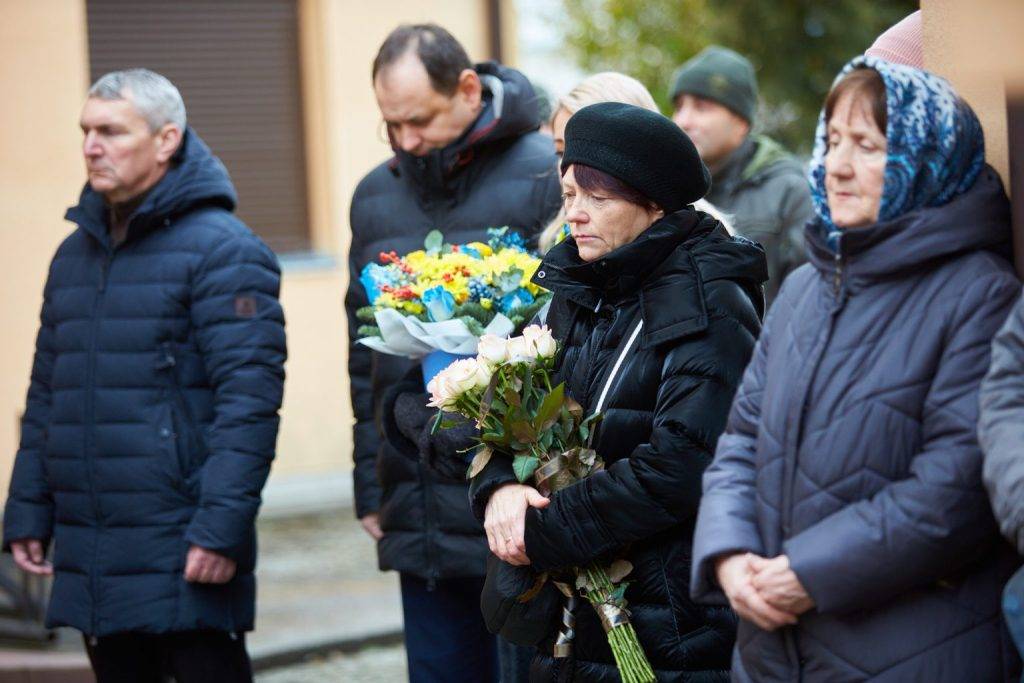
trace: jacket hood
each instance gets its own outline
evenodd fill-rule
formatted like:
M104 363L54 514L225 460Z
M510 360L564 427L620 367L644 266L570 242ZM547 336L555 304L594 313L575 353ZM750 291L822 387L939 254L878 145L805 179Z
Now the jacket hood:
M742 181L760 180L783 168L800 168L800 162L779 143L772 138L762 135L758 135L751 138L756 147L749 161L743 169L740 175Z
M392 170L411 174L422 185L442 183L460 167L469 163L479 148L517 137L538 128L541 124L537 96L529 80L520 72L493 62L484 62L474 66L483 84L483 108L478 117L460 137L444 148L432 151L425 156L417 157L393 146L395 157L392 163Z
M985 163L984 137L976 115L946 80L925 71L862 55L848 63L836 78L836 82L858 68L871 68L879 73L885 85L887 110L887 155L879 221L890 221L918 209L943 205L973 186ZM827 134L823 110L819 118L809 175L815 212L825 225L833 228L825 190L825 157L827 150Z
M843 259L847 281L854 290L870 282L916 272L923 267L958 255L981 250L991 250L1009 258L1011 246L1010 205L998 174L987 165L972 187L942 206L920 208L888 221L883 221L868 227L841 231L829 230L820 216L809 223L805 229L809 257L815 268L830 276L836 272L836 257Z
M233 212L237 204L237 195L225 167L193 129L188 127L165 175L148 193L132 217L129 238L139 230L147 228L202 206L216 206ZM107 214L109 207L104 197L95 191L86 183L81 193L78 205L68 210L65 217L92 234L104 244L107 239Z
M533 279L536 284L549 289L585 308L596 310L605 302L640 296L645 325L644 332L645 343L658 343L682 331L676 324L681 320L698 320L707 307L703 297L703 285L714 280L726 279L735 281L742 286L759 312L763 313L762 283L767 280L767 267L763 248L748 239L730 235L718 220L708 214L684 208L657 221L633 241L594 261L586 262L581 259L575 241L570 237L549 251ZM682 301L678 294L696 288L700 293L697 301Z

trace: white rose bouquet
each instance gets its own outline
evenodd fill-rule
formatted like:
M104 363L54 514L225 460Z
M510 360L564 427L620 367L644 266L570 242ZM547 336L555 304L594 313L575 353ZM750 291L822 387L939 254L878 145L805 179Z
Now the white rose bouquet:
M467 477L477 476L494 456L510 458L517 481L534 485L545 496L603 469L603 462L590 446L592 430L600 414L584 417L582 407L565 394L564 385L551 386L558 346L547 327L532 325L525 328L521 336L505 339L489 334L479 338L476 357L456 361L436 375L426 387L432 398L427 405L440 409L433 430L451 426L443 420L442 411L457 413L474 421L480 432ZM627 584L623 580L633 568L626 560L617 560L607 567L596 563L575 569L569 582L552 579L562 592L572 598L574 589L584 596L598 614L604 626L622 679L626 683L653 683L655 677L628 617L624 595ZM560 632L556 648L571 648L572 630L568 628ZM543 574L534 588L519 599L528 601L550 577Z

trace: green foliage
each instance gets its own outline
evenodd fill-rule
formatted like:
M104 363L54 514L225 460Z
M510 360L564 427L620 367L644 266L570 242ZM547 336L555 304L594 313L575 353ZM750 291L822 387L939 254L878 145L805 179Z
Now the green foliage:
M375 325L360 325L357 330L357 338L372 337L380 337L380 329Z
M617 70L635 77L648 86L664 113L672 113L668 95L674 69L709 44L721 44L749 57L757 72L762 102L757 128L779 140L795 151L809 152L818 114L835 75L845 62L868 48L878 34L917 8L917 2L910 0L820 2L815 0L637 0L562 0L568 19L566 27L568 52L587 71Z
M359 321L369 323L375 322L375 307L371 305L367 306L361 307L356 311L356 316Z
M540 460L536 457L531 455L516 454L513 460L513 470L519 482L522 483L527 482L540 464Z
M430 231L427 235L424 241L424 248L427 253L431 255L436 255L441 252L444 242L444 238L442 233L436 229Z

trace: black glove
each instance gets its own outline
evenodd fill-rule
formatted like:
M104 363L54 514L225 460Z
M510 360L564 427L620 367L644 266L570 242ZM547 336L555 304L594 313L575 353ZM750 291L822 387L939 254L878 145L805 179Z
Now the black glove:
M488 632L500 635L507 640L520 646L536 646L557 627L561 614L561 607L564 598L550 580L546 582L537 594L526 602L520 602L519 597L532 589L535 585L538 576L529 566L514 566L500 560L492 554L488 556L487 573L481 597L481 610Z
M477 443L475 437L480 433L472 421L455 414L445 413L443 420L456 423L453 427L438 429L435 434L431 433L436 416L436 412L420 434L417 444L422 460L427 467L442 478L466 482L468 466L472 458L472 449Z
M394 407L394 419L399 433L414 444L418 444L421 435L426 425L428 430L436 414L436 410L427 406L429 395L425 393L405 392L398 395L395 400Z

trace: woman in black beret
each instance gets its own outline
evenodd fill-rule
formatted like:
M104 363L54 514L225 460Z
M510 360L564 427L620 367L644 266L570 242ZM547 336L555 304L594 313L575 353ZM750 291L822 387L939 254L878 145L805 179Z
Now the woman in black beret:
M631 105L605 102L580 109L568 122L562 164L564 203L572 235L547 254L533 281L555 293L546 322L563 345L556 372L570 395L588 411L604 414L593 442L607 469L546 499L531 487L518 484L505 459L495 458L473 481L471 492L475 513L484 520L491 550L501 563L492 563L491 590L510 574L529 587L529 576L585 565L595 560L627 559L632 565L626 595L632 622L659 681L727 680L737 620L727 606L703 607L690 602L688 581L694 521L701 495L701 482L759 331L767 263L758 245L729 235L720 222L690 206L709 189L709 175L690 139L666 117ZM483 607L490 627L519 642L533 640L538 647L530 680L619 681L618 673L600 619L586 601L539 595L539 605L549 604L540 629L512 623L519 615L537 622L538 609L499 609L494 591L485 589ZM573 647L553 647L560 631L567 634L566 620L573 625Z

